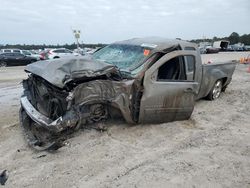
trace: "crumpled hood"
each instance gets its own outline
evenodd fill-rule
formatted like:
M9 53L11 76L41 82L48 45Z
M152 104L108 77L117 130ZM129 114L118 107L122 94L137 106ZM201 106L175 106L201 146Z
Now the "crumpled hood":
M60 88L64 88L65 84L75 79L78 79L91 78L99 76L106 75L110 73L115 73L119 74L119 70L113 65L98 61L95 61L88 58L80 57L72 57L70 58L66 58L42 61L40 61L30 64L25 67L25 71L28 72L32 73L39 76L43 78L52 84Z

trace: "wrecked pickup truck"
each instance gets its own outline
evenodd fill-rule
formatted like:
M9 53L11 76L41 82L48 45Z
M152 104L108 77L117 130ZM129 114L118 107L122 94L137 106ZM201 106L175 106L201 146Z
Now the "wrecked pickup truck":
M217 99L231 81L236 64L233 62L223 62L203 65L201 59L198 49L195 44L179 40L170 40L159 38L142 38L128 40L111 44L97 51L90 58L80 57L50 60L37 62L27 66L25 70L28 74L28 79L23 80L24 93L21 97L20 123L27 137L29 144L36 149L41 150L59 148L64 136L65 135L82 127L87 127L98 122L114 118L123 118L126 122L131 124L140 123L157 123L168 122L178 120L184 120L190 118L194 107L195 100L206 97L211 100Z

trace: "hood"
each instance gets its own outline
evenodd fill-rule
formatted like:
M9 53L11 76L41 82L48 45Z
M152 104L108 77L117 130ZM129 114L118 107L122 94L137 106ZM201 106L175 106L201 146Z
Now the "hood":
M88 80L92 78L102 76L104 75L109 76L112 74L120 75L119 70L113 65L102 62L89 59L81 57L76 57L72 58L68 58L40 61L30 64L26 66L25 71L39 76L46 80L52 84L60 88L64 88L65 85L70 82L79 79L84 80L84 79Z

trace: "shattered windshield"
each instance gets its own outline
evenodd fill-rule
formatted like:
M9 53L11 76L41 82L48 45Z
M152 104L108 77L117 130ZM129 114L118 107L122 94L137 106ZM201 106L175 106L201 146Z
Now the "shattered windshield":
M120 69L127 70L128 72L130 68L135 67L147 56L149 55L150 51L149 49L146 49L140 46L124 44L113 44L108 46L107 46L93 54L92 58L96 60L103 61L107 63L112 64L116 66Z

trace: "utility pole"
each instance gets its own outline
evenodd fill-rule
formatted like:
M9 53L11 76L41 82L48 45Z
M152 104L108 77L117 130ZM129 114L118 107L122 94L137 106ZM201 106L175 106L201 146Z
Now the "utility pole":
M71 28L74 36L76 40L77 45L78 53L80 53L80 47L79 42L81 31L79 30L73 29Z

